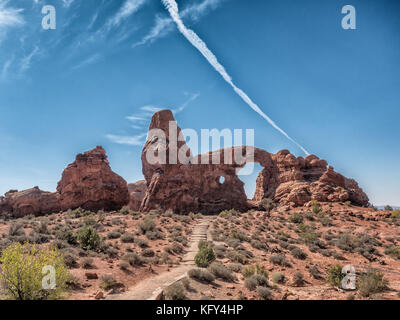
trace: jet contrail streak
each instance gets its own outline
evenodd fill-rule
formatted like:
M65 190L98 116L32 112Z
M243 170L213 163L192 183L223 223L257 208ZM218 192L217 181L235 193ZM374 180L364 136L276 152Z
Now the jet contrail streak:
M200 51L200 52L223 78L234 90L242 99L245 102L255 111L272 125L277 130L288 139L295 144L307 155L310 153L302 146L293 139L259 108L257 104L254 103L246 93L235 85L230 75L228 74L223 65L219 63L216 57L208 48L204 41L193 31L185 26L179 14L178 6L175 0L161 0L163 4L169 12L170 16L176 24L179 30L192 45Z

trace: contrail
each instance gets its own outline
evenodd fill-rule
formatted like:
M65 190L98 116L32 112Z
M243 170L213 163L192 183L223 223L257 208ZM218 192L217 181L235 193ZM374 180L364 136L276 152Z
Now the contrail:
M179 30L192 45L200 51L200 52L223 78L246 103L255 111L272 125L277 130L288 139L295 144L307 155L310 153L302 146L293 139L270 118L254 103L246 93L235 85L231 77L224 68L218 61L216 57L208 48L204 41L193 31L185 26L179 14L178 5L175 0L161 0L163 4L169 12L170 16L177 25Z

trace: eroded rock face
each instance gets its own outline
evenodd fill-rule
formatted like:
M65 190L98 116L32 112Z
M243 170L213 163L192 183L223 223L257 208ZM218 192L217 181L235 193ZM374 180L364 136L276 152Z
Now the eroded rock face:
M313 155L297 158L285 149L273 155L261 149L246 147L236 147L217 151L193 157L182 136L181 129L177 126L171 111L163 110L154 114L150 125L148 139L142 152L142 166L147 185L147 189L140 208L143 212L158 208L166 210L171 209L178 213L198 212L209 213L217 213L225 209L247 210L249 206L243 183L237 176L238 169L242 168L249 161L260 163L264 168L258 176L254 200L258 202L265 198L270 198L281 203L296 206L303 205L311 200L316 200L326 202L351 201L355 204L362 205L368 204L368 198L353 179L348 179L337 173L331 167L327 167L327 162ZM181 149L186 156L182 160L171 162L170 150L174 152ZM233 155L231 164L224 164L225 157L237 153L244 155L245 160L237 162ZM220 164L199 164L205 162L200 159L213 157L220 158ZM148 154L158 156L165 153L164 161L154 161L154 157L149 158ZM164 139L151 133L157 128L164 132ZM176 129L171 132L170 122L176 124ZM246 154L246 150L252 150L254 158ZM224 181L219 180L223 177Z
M65 169L59 182L57 188L57 192L59 195L59 201L62 210L72 209L80 207L89 210L95 211L103 209L108 211L113 210L118 210L129 203L129 194L127 184L125 180L111 170L105 150L99 146L92 150L76 156L76 160Z
M60 208L57 194L40 190L38 187L34 187L34 188L22 191L12 190L6 193L4 197L1 197L0 202L0 212L5 212L11 214L12 217L17 218L22 217L28 215L33 215L37 216L39 215L48 214L60 211Z
M139 211L140 209L141 204L145 196L145 194L147 189L146 180L142 180L135 183L132 183L128 184L128 187L130 199L129 204L130 209L131 209L135 211Z
M271 156L276 167L272 170L265 168L261 171L257 179L255 199L259 201L265 198L271 198L283 204L288 204L294 206L300 206L312 200L316 200L322 202L341 202L350 201L357 205L367 205L369 200L367 196L353 179L349 179L334 171L333 167L329 167L326 161L318 158L314 155L310 155L305 158L301 157L294 157L288 150L283 150Z

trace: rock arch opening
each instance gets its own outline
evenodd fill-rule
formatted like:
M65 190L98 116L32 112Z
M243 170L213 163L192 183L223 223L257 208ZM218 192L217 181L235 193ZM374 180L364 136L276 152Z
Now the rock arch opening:
M245 193L246 193L248 199L252 200L254 197L256 189L256 184L259 173L265 168L256 162L250 162L252 163L247 163L238 173L238 177L244 184Z

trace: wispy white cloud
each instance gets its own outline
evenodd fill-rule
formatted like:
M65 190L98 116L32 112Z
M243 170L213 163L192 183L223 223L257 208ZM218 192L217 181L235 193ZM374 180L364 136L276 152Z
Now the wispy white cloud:
M20 65L20 72L22 73L30 68L32 60L35 56L39 54L39 48L40 47L36 46L34 48L29 54L22 58Z
M7 7L8 1L9 0L0 0L0 42L6 35L6 33L9 28L17 27L22 25L26 22L25 21L22 15L23 9L17 9L9 7Z
M82 68L88 65L94 64L95 63L101 60L102 56L101 54L97 53L85 59L74 66L70 69L74 71Z
M71 6L71 4L76 0L62 0L63 4L64 5L62 6L67 8Z
M237 95L252 109L268 122L273 127L288 139L298 146L305 154L309 154L307 150L293 139L259 108L259 106L251 100L249 96L242 90L236 86L231 77L226 70L223 65L219 62L217 58L207 46L205 42L192 30L186 27L179 13L178 5L175 0L162 0L171 17L177 25L178 29L182 34L203 56L209 63L221 76L232 88Z
M147 133L143 133L138 135L132 136L128 136L114 135L110 134L106 135L106 138L115 143L124 145L137 146L142 146L145 142L145 138L147 137Z
M109 20L108 25L109 27L118 25L124 20L129 17L136 12L142 7L145 2L145 0L126 0L125 2L115 15Z
M140 110L147 111L153 113L154 113L161 110L161 108L150 105L146 105L148 106L144 106L140 107Z
M167 35L174 30L174 24L173 20L169 17L165 17L158 14L155 19L155 23L151 30L138 42L132 45L135 47L156 41L158 39L163 37ZM186 8L180 13L183 18L188 18L194 21L198 20L207 13L211 10L215 10L222 2L227 0L203 0L202 2L193 4Z
M8 60L4 63L1 73L0 78L3 82L4 81L8 79L8 72L10 67L13 62L14 58L12 58Z
M132 122L139 121L145 121L147 120L146 117L142 116L138 116L132 115L131 116L127 116L126 119L132 121Z
M186 107L188 107L190 103L197 99L200 95L199 93L194 93L196 94L188 94L189 96L189 98L180 106L176 109L173 110L173 113L176 114L183 111Z

